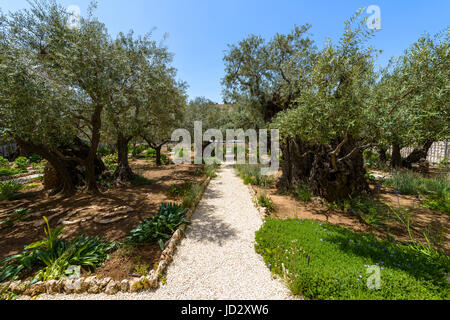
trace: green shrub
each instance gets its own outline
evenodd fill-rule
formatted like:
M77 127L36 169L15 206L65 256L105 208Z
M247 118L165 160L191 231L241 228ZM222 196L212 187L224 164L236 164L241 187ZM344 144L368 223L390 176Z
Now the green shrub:
M379 156L378 154L370 150L367 149L363 151L363 156L365 165L369 168L374 168L376 167L378 162Z
M193 175L199 177L197 176L201 176L204 175L206 171L205 172L205 167L198 167L194 170Z
M264 194L260 195L259 195L257 200L259 205L267 209L267 213L270 213L275 211L275 208L273 202L271 198Z
M102 157L105 157L112 154L112 150L107 146L99 146L97 152L98 155Z
M117 167L118 161L118 153L114 153L116 154L111 154L104 157L103 156L103 160L105 164L109 171L115 171Z
M408 247L385 241L378 241L372 234L355 233L345 228L315 221L295 219L282 220L267 218L265 224L256 234L256 251L263 256L265 262L272 272L285 278L293 294L300 294L309 299L326 300L376 300L380 299L395 300L408 300L449 299L447 276L450 264L449 257L443 256L439 259L432 259ZM374 265L379 265L381 273L381 288L372 290L367 287L367 281L370 274L367 268Z
M39 161L41 162L33 163L32 164L32 169L37 171L42 174L43 172L44 174L44 169L47 163L47 161Z
M14 162L14 167L21 170L26 170L29 164L30 164L29 160L25 157L18 157Z
M446 167L450 166L450 162L449 157L444 157L444 158L438 165L438 167L442 168L442 167L446 168Z
M312 192L308 185L304 184L300 184L295 188L294 193L295 198L303 202L310 202L313 196Z
M347 209L353 214L360 218L360 220L369 225L376 225L380 223L387 215L389 209L386 205L379 201L374 200L363 196L359 196L345 201L343 206Z
M423 201L422 205L427 208L434 210L440 211L445 213L450 214L450 197L449 195L446 199L430 200Z
M191 208L194 204L197 198L201 193L202 189L201 185L197 184L191 184L189 187L184 193L183 201L182 206L185 208Z
M169 188L168 195L171 196L175 197L178 196L184 196L188 190L192 187L192 183L188 181L185 181L183 185L179 185L175 184L171 185L170 190Z
M136 146L136 155L139 155L144 151L149 148L147 144L140 144Z
M32 154L28 156L29 163L35 164L40 162L41 160L42 162L42 157L40 155L34 154Z
M161 153L161 162L163 165L167 165L170 164L171 161L167 155L163 153Z
M9 162L8 159L4 158L1 155L0 157L0 167L5 167L9 166Z
M164 241L170 238L175 231L183 224L188 224L189 222L184 218L187 210L178 205L172 203L170 204L163 203L160 207L157 215L151 218L143 220L143 222L130 232L128 239L128 244L136 245L148 242L155 241L159 244L162 251L164 248Z
M219 168L220 168L220 164L216 163L211 163L213 164L205 165L204 169L205 171L205 176L212 179L217 177L217 173L216 173Z
M16 198L18 191L19 191L23 188L22 184L19 183L14 181L3 181L5 182L0 182L0 201L3 200L12 200Z
M4 168L0 168L0 177L7 176L12 176L18 174L23 173L23 170L15 168L7 167L2 167Z
M146 158L150 158L151 159L156 158L156 150L152 148L148 148L144 153L144 155Z

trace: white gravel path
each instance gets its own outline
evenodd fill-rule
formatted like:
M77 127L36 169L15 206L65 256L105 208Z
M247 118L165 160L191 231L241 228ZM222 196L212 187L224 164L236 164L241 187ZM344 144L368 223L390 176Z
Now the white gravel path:
M232 166L226 166L221 169L217 178L212 180L192 218L192 222L177 249L172 263L168 266L166 283L156 290L137 293L120 293L113 296L101 295L58 295L54 296L44 295L38 299L123 300L135 299L140 300L159 300L168 299L179 300L184 299L211 300L218 299L229 300L233 299L244 300L270 300L289 299L293 298L281 280L275 279L265 265L263 259L254 251L254 241L255 233L263 224L253 203L248 189L235 174Z

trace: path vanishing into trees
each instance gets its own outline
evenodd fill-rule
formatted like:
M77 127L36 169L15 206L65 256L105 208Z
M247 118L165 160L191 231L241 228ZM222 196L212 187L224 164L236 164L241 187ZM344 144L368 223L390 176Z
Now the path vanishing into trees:
M261 226L263 222L252 201L249 190L236 175L232 166L224 166L219 170L217 178L212 180L205 193L192 218L192 224L187 228L186 235L178 246L172 262L168 267L166 283L156 290L137 293L122 293L112 296L102 294L96 295L59 295L55 296L43 295L39 299L137 299L141 300L184 299L188 300L192 299L257 300L270 300L293 299L288 289L279 279L275 279L265 264L261 256L256 253L254 248L255 238L255 233Z

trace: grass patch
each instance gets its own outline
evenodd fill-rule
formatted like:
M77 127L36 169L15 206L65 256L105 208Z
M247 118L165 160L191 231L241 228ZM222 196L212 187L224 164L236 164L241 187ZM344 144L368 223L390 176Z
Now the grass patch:
M381 223L388 215L390 211L389 207L385 204L383 202L372 199L366 196L359 196L354 198L332 203L327 204L329 208L334 209L342 210L348 212L357 217L363 222L369 225L377 225Z
M202 186L199 184L195 183L190 185L188 189L185 190L182 205L185 208L190 208L194 205L196 200L201 193L202 191Z
M168 195L174 197L184 196L192 186L192 183L188 181L186 181L181 185L175 184L171 185L171 186L168 192Z
M425 207L432 210L440 211L445 213L450 214L450 199L448 196L446 199L430 200L423 201L422 204Z
M372 300L385 299L389 300L406 299L449 299L449 286L446 275L449 271L449 258L441 255L439 259L433 259L409 247L385 241L377 241L375 237L369 234L355 233L345 228L325 223L320 223L315 221L298 219L280 220L267 218L265 224L256 234L256 251L263 256L266 263L273 273L284 276L293 294L301 294L310 299L330 300L351 299ZM370 290L367 286L367 280L370 275L367 271L369 266L380 265L381 277L381 290Z
M204 168L205 172L205 176L209 178L213 179L217 177L217 173L216 173L219 168L220 168L220 164L215 162L214 163L206 165L205 166Z
M409 171L398 171L393 173L392 177L386 180L385 185L391 186L396 190L400 191L401 194L406 195L420 195L432 197L438 199L443 199L450 194L450 175L441 174L434 178L426 178L416 173Z
M259 205L262 207L267 209L267 213L270 213L275 212L275 207L273 202L271 198L264 194L260 195L259 195L257 200Z
M294 197L298 200L305 203L310 202L313 196L313 194L310 188L305 184L301 184L296 187L294 191Z
M237 171L239 176L243 179L245 184L249 184L258 186L263 187L267 187L275 181L273 177L264 175L261 174L262 165L238 164L234 166Z
M415 195L426 196L428 199L421 204L426 207L433 210L438 210L446 213L450 213L450 174L441 174L434 178L426 178L416 173L409 171L398 171L393 173L392 177L385 182L386 185L391 186L399 193L405 195Z
M19 174L24 173L27 171L22 169L17 168L7 167L1 167L0 170L0 177L11 176L12 176Z
M23 185L17 182L11 181L6 181L4 182L0 182L0 201L5 200L13 200L17 197L18 193L23 187Z

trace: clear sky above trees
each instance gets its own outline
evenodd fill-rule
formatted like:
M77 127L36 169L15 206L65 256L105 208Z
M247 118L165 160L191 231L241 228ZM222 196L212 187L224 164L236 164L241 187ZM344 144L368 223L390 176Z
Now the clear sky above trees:
M169 37L166 41L170 51L175 53L174 66L179 70L178 76L190 85L188 93L191 99L201 95L218 102L222 101L220 80L224 75L223 51L227 49L227 44L235 43L253 33L270 39L276 32L288 33L295 25L312 24L311 35L319 46L323 45L327 36L336 41L344 29L343 22L355 13L358 8L376 4L381 8L382 29L372 43L376 48L384 51L376 64L384 66L392 56L398 56L425 31L434 34L448 27L450 19L450 2L446 0L421 1L417 0L376 1L356 0L349 1L301 0L231 0L223 1L201 0L99 0L95 15L104 23L113 36L119 32L134 29L137 34L143 34L156 26L155 39L162 39L164 33L168 33ZM3 12L13 11L28 7L26 0L0 0L0 7ZM57 1L65 6L77 5L81 8L82 14L86 13L90 0L61 0Z

